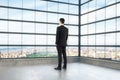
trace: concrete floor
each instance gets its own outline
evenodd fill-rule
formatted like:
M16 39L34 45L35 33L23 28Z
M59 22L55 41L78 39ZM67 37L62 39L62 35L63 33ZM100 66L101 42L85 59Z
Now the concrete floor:
M18 66L1 66L0 69L0 80L120 80L120 72L119 70L115 70L101 67L91 65L80 63L69 63L68 66L67 70L57 71L52 68L56 67L56 65L54 64L48 64L40 65Z

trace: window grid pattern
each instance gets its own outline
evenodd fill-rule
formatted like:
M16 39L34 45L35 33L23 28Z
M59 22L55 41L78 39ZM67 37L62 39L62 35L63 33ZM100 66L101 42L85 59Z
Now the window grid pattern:
M87 57L98 58L102 59L115 60L119 61L120 59L120 43L119 38L120 40L119 33L120 35L119 25L120 21L119 23L120 16L118 8L119 9L120 7L120 1L118 0L93 0L83 5L81 5L81 56ZM83 0L80 2L85 1Z
M76 0L77 1L73 3L72 4L70 0L55 0L50 1L46 0L18 0L20 1L14 0L0 0L0 44L0 58L10 58L37 57L53 57L57 56L57 52L55 46L55 41L56 29L58 25L58 21L60 17L61 17L65 18L66 22L65 26L69 28L69 35L67 51L67 55L70 56L78 56L78 1Z

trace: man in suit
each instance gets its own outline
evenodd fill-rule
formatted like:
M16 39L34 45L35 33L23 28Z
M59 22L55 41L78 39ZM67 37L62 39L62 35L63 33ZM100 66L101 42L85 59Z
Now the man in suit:
M62 54L63 56L64 61L63 68L64 69L68 68L67 67L67 61L66 52L66 48L68 36L68 27L67 29L64 25L65 19L64 18L60 18L59 21L59 25L61 25L57 27L56 36L56 46L58 54L58 66L54 69L57 70L61 70L62 62Z

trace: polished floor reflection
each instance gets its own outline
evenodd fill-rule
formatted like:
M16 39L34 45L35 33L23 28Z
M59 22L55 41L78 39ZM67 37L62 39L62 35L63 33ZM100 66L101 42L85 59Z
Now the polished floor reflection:
M1 66L0 69L0 80L119 80L120 78L120 72L119 70L115 70L101 67L91 65L80 63L69 63L68 66L67 70L63 70L63 69L60 71L53 70L55 69L53 68L57 66L54 64L35 65L23 66Z

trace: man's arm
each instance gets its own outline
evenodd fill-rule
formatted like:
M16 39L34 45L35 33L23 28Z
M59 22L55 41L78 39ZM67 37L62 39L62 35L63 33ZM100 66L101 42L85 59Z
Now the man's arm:
M66 38L66 46L67 44L68 35L68 31L67 29Z
M66 40L67 42L68 36L68 32L69 32L67 28L67 33Z
M56 35L56 42L54 43L58 44L59 38L59 30L57 26Z

